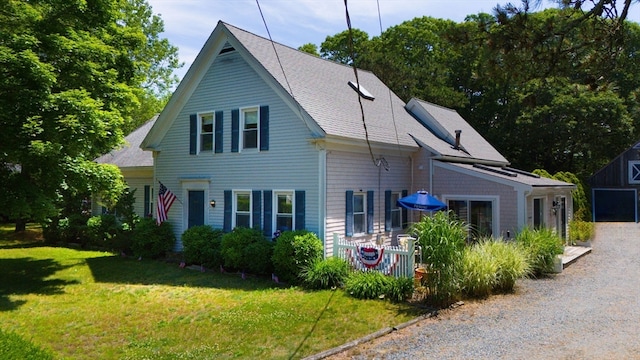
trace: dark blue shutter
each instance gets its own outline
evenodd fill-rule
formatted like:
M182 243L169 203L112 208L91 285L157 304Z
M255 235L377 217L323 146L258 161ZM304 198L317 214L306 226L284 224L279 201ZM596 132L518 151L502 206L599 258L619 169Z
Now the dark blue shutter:
M367 220L366 218L367 226L367 233L372 234L374 231L374 191L370 190L368 191L367 192Z
M269 238L273 238L273 230L272 225L273 221L272 216L272 190L263 190L264 206L263 223L264 235Z
M233 229L231 229L232 219L232 205L233 207L232 198L232 191L230 190L225 190L224 193L224 213L223 228L224 232L229 232Z
M353 191L349 190L346 193L346 199L345 205L346 209L345 224L345 236L353 236L354 227L353 204Z
M197 115L195 114L191 114L190 117L190 142L189 153L192 154L196 154L197 152L197 142L198 126Z
M260 109L260 150L263 151L269 150L269 106L261 106Z
M258 190L252 190L252 226L255 230L261 228L261 220L262 196L262 192Z
M391 204L391 199L392 191L390 190L386 190L385 193L385 231L390 231L392 228L392 219L391 221L392 208L393 204Z
M234 152L238 152L239 150L239 125L240 127L239 120L239 109L233 109L231 112L232 121L231 146L231 151Z
M223 111L216 111L215 116L215 153L222 153L223 151Z
M305 206L306 208L305 201L305 190L296 190L295 193L295 230L304 230L306 225L305 224Z
M408 226L408 212L406 208L402 208L402 220L401 220L403 224L402 227L405 228ZM402 190L402 197L404 197L408 196L408 191L406 190Z
M144 189L144 205L143 216L147 218L150 214L150 186L145 184Z

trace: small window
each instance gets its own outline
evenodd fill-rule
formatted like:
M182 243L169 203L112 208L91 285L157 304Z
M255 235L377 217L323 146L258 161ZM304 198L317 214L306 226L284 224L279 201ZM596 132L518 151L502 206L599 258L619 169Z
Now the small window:
M363 98L369 100L374 100L375 98L369 91L364 88L362 84L359 84L353 81L349 81L348 83L350 87L351 87Z
M391 227L395 229L396 228L401 228L402 226L402 213L401 209L397 204L397 200L401 198L400 193L392 193L391 196Z
M242 132L241 136L242 140L242 149L258 149L259 129L259 113L258 108L251 108L247 109L242 109Z
M640 184L640 161L635 160L637 161L629 161L628 164L628 180L629 184Z
M251 193L247 191L248 192L236 192L234 199L234 218L235 222L232 227L242 227L251 228Z
M214 115L215 114L211 113L198 114L199 126L199 137L200 145L199 149L201 152L206 151L213 151L213 143Z
M276 229L281 231L294 230L294 219L293 215L294 211L294 199L293 192L275 192L275 207Z
M354 234L362 234L366 232L366 198L365 193L354 193L353 198L353 218Z

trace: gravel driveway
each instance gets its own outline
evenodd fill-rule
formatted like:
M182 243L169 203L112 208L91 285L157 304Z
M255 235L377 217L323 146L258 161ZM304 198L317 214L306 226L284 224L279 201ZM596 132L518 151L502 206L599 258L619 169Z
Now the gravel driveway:
M331 357L336 359L640 359L640 223L598 223L592 253L584 256L569 266L560 274L543 279L519 281L515 294L493 296L485 301L466 301L464 305L455 309L442 311L437 317L423 320L413 325Z

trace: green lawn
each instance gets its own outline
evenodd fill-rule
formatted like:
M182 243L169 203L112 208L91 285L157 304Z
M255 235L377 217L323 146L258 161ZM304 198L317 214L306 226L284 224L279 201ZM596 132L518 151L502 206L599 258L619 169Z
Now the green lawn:
M340 290L311 292L279 286L268 279L249 277L244 280L237 274L225 274L181 269L176 264L147 260L138 261L103 252L45 246L38 240L38 229L32 228L25 234L14 235L10 225L0 225L0 330L16 334L40 348L53 353L56 358L81 359L198 359L241 358L301 358L342 344L383 328L399 324L419 315L418 310L407 305L392 304L385 301L366 301L353 299Z

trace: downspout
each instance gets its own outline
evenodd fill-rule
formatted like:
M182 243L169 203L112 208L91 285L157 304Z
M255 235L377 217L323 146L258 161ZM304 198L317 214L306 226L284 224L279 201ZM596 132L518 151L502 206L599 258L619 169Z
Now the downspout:
M433 157L430 157L429 160L429 193L433 195L433 174L434 170L433 161Z

